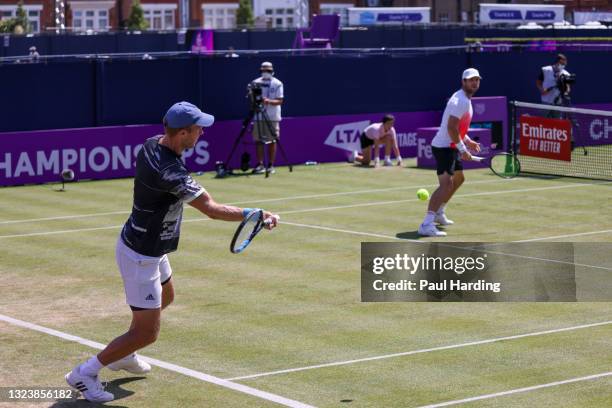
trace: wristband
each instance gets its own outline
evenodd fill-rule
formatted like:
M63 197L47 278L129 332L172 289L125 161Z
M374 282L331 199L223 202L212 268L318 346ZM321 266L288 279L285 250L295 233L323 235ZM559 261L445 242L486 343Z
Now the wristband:
M255 210L256 209L250 208L244 208L243 207L242 214L245 219L249 214Z
M467 150L465 145L463 141L460 141L460 143L457 143L456 146L460 153L465 153Z

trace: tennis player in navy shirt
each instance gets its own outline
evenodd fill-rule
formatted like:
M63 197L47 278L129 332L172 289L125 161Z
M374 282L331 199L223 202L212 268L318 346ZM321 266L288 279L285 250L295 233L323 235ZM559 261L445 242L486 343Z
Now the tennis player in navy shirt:
M109 343L103 351L76 367L65 376L67 383L82 392L86 399L93 402L106 402L114 399L114 395L104 389L98 377L99 371L105 366L115 371L122 369L135 374L142 374L151 371L151 366L136 355L136 351L155 342L159 334L161 311L173 301L174 293L171 268L167 254L176 250L178 246L183 209L183 205L187 203L211 218L229 221L240 221L253 210L216 203L205 189L191 177L181 159L182 151L194 147L205 127L210 127L214 121L214 116L202 112L193 104L179 101L170 108L163 119L164 134L147 139L137 157L132 211L118 238L116 248L116 260L123 279L127 303L132 311L132 320L129 330ZM267 229L276 228L278 216L264 210Z

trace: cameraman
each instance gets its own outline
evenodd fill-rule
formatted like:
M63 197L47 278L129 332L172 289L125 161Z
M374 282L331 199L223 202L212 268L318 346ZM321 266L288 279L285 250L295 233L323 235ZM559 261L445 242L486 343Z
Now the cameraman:
M275 173L273 166L275 161L276 151L276 140L280 137L281 105L283 102L283 83L275 77L272 62L263 62L260 68L261 76L250 83L261 86L262 96L262 103L268 118L270 122L266 122L262 113L256 110L253 125L253 137L256 144L256 152L258 163L253 172L255 174L261 174L265 172L264 161L264 144L268 144L269 168L269 173Z
M570 77L570 73L564 68L567 64L567 57L562 54L558 54L555 63L552 65L542 67L538 78L536 81L536 85L541 95L541 99L542 103L552 105L563 105L564 99L569 99L570 85L564 81L562 77ZM560 89L561 87L566 89Z

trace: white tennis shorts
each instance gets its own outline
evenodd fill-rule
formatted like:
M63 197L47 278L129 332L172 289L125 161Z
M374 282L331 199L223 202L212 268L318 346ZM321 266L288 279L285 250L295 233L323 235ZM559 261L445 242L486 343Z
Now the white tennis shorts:
M167 255L159 257L152 257L139 254L127 246L119 235L116 247L116 260L123 280L126 297L126 303L134 308L147 309L156 309L161 307L162 302L162 284L167 282L171 278L172 270Z

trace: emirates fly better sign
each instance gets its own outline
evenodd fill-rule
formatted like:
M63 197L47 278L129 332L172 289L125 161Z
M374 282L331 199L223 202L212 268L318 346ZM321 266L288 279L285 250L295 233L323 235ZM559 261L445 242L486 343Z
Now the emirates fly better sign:
M571 121L564 119L555 119L522 115L520 118L520 153L523 155L558 160L571 161Z

